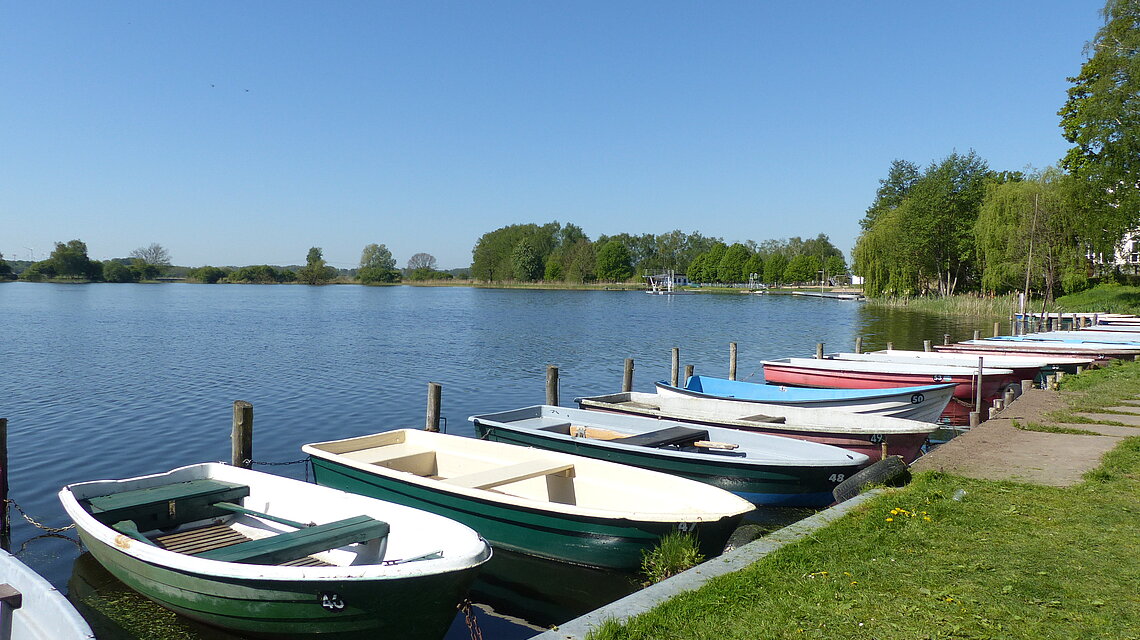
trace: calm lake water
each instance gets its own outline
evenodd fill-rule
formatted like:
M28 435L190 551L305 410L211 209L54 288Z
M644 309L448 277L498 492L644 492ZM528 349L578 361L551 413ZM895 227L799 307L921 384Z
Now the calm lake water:
M232 401L245 400L255 405L254 460L274 463L300 460L301 444L399 428L423 428L428 381L442 384L442 411L449 433L473 435L468 415L543 403L547 364L560 367L560 404L572 406L574 397L620 391L625 358L635 359L634 390L653 391L653 381L670 377L670 349L679 346L682 364L693 364L697 373L726 377L730 342L738 343L738 378L761 382L761 359L813 355L817 341L830 350L852 350L856 336L862 336L864 349L921 348L923 339L968 339L974 329L991 332L993 320L967 320L871 307L855 302L795 296L741 294L650 296L640 292L499 290L495 289L337 286L138 284L59 285L0 283L1 364L0 415L9 419L10 498L47 528L70 525L55 495L64 483L154 473L197 462L229 459ZM13 512L13 551L60 588L85 588L106 579L72 541L45 536ZM479 622L490 638L530 637L527 628L480 614ZM304 464L255 467L304 479ZM524 588L508 579L496 586L513 594ZM449 638L469 637L460 619ZM558 614L534 614L542 625ZM522 559L521 574L535 573Z

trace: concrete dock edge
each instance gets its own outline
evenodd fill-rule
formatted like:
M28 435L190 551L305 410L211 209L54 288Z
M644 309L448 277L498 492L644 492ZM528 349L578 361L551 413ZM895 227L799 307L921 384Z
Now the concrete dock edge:
M646 588L561 625L555 630L546 631L531 638L531 640L584 640L587 634L608 619L623 621L646 611L679 594L697 589L713 578L740 570L758 561L783 546L797 541L834 522L877 494L881 490L871 490L772 533L764 537L710 560L689 570Z

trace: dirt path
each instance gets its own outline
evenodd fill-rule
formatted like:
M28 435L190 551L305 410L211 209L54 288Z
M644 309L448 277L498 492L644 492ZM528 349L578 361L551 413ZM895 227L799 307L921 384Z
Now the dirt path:
M973 478L992 480L1005 480L1055 486L1067 486L1081 482L1083 474L1099 466L1102 456L1117 445L1122 438L1134 435L1140 436L1140 415L1085 414L1092 419L1107 419L1135 425L1127 427L1091 424L1058 425L1044 416L1049 412L1065 408L1064 395L1059 392L1031 388L996 417L938 447L912 464L913 471L937 470ZM1021 425L1033 423L1072 427L1095 432L1101 435L1077 435L1027 431L1013 427L1015 419ZM1134 407L1119 407L1113 409L1140 411L1140 404Z

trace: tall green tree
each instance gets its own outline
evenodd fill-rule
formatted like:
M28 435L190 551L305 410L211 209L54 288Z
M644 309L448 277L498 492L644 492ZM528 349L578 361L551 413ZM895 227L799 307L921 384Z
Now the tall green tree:
M582 283L593 282L596 278L596 243L592 242L587 239L580 239L574 246L569 249L564 260L565 280L569 282Z
M735 243L726 249L717 265L717 281L724 283L735 283L739 282L744 271L744 266L751 254L748 248L740 243Z
M133 250L130 255L132 259L132 269L141 280L152 280L161 275L171 264L171 258L169 253L161 244L151 243L150 245Z
M1077 76L1069 79L1068 99L1059 112L1064 138L1073 144L1060 164L1076 178L1076 201L1084 205L1084 234L1103 250L1117 243L1124 232L1140 225L1140 0L1107 0L1102 13L1105 21L1085 50L1093 52Z
M775 286L785 282L784 273L788 265L788 258L782 253L772 253L765 257L763 278L764 282Z
M55 272L58 276L71 278L85 278L98 281L102 275L102 264L97 262L93 263L88 256L86 244L79 240L71 240L66 243L56 242L55 247L49 258Z
M921 176L921 170L919 166L906 160L895 159L889 168L887 177L879 181L880 185L876 193L876 197L865 213L865 217L860 221L861 227L865 230L873 226L880 214L897 208L908 195Z
M398 282L400 278L399 273L395 268L396 262L386 245L373 243L365 246L362 252L357 277L362 284L370 284Z
M541 256L529 240L524 238L517 243L511 253L511 259L512 271L514 279L525 282L537 281L544 272L544 264Z
M597 266L596 273L599 280L612 282L620 282L629 279L634 274L630 253L625 244L618 240L610 240L597 251Z
M304 284L317 285L326 284L332 281L336 276L336 269L327 265L323 257L323 252L321 248L317 247L313 247L308 250L306 261L306 266L300 269L297 273L297 279Z
M749 282L755 273L756 282L763 282L764 276L764 260L760 253L753 253L745 263L741 274L742 282Z
M990 184L975 227L984 290L999 293L1026 289L1043 293L1048 302L1060 288L1071 291L1084 284L1086 268L1083 252L1084 246L1077 234L1077 213L1068 196L1068 187L1074 179L1051 167L1027 180Z

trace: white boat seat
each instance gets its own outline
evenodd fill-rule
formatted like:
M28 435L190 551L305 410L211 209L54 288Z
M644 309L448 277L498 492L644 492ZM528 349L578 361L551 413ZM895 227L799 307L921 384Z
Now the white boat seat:
M442 481L458 486L475 489L488 489L541 476L560 474L566 477L573 477L574 464L569 462L533 459L514 464L461 475L445 479Z

